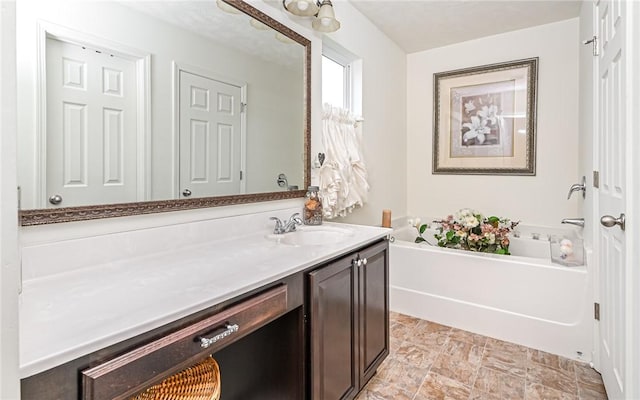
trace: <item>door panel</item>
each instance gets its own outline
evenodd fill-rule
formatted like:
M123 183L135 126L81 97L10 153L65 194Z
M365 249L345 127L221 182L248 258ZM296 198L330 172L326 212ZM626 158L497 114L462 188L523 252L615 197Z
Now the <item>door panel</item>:
M47 100L46 187L45 198L39 200L42 207L65 206L76 206L93 204L114 203L141 200L137 198L137 187L142 182L137 182L137 80L135 62L121 57L70 43L48 38L46 42ZM61 195L62 202L55 205L46 200L53 195Z
M344 258L316 271L309 273L309 292L311 308L310 312L311 374L311 398L315 400L327 400L350 399L354 397L358 390L356 355L356 328L353 321L357 321L355 299L356 280L351 257Z
M199 197L241 194L241 87L180 70L180 108L179 113L180 125L180 192Z
M361 388L375 373L377 368L389 353L388 296L388 246L386 241L360 253L360 259L364 262L358 267L359 283L359 334L360 354L359 358L360 384Z
M626 92L625 13L626 5L624 1L615 0L611 1L600 1L595 4L596 9L598 36L601 42L600 54L597 65L598 83L598 128L600 187L598 193L599 216L609 215L616 218L625 212L625 202L627 195L625 184L626 159L625 154L626 121L625 116ZM629 338L626 337L626 289L627 273L625 232L619 226L607 227L600 225L598 229L600 293L600 366L603 379L610 398L625 398L628 385L626 381L626 352Z

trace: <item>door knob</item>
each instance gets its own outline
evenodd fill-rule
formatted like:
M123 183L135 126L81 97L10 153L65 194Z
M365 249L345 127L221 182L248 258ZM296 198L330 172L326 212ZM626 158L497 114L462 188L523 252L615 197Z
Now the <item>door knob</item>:
M614 218L614 217L609 215L605 215L601 217L600 222L603 226L608 227L612 227L618 224L623 231L625 230L625 214L623 213L622 212L618 218Z
M61 198L63 197L58 194L56 194L49 197L49 202L54 205L57 205L61 203L63 199Z
M185 189L182 193L182 194L184 197L188 197L191 196L192 192L188 189Z

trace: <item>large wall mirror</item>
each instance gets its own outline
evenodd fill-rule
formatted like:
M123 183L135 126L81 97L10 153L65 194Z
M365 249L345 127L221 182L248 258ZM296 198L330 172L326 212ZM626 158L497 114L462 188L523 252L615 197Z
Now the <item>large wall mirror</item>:
M32 225L301 197L310 181L310 41L240 0L120 1L36 0L17 3L18 117L18 158L21 225Z

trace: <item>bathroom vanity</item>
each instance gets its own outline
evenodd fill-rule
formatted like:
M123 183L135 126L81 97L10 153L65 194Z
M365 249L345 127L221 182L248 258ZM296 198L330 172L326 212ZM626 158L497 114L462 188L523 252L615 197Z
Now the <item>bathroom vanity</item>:
M96 266L90 256L65 270L63 264L66 242L24 248L23 261L28 264L21 301L21 387L23 399L126 399L213 354L220 367L222 399L352 399L367 382L388 353L388 229L328 223L314 230L304 226L299 232L273 236L265 225L249 235L235 226L269 220L266 215L259 214L150 229L146 232L130 232L81 240L100 240L108 247L122 250ZM38 262L55 253L59 259L50 258L51 272L44 273ZM207 231L210 238L189 241ZM178 241L166 248L168 236Z

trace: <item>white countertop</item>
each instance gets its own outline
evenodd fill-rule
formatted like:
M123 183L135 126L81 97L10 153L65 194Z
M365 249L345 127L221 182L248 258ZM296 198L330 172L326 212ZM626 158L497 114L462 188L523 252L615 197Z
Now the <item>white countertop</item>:
M276 242L267 237L268 232L263 230L246 235L183 246L136 257L111 261L25 280L20 298L20 376L25 378L174 321L354 249L388 234L390 229L374 227L327 223L323 226L348 228L353 234L338 243L306 246L293 246Z

